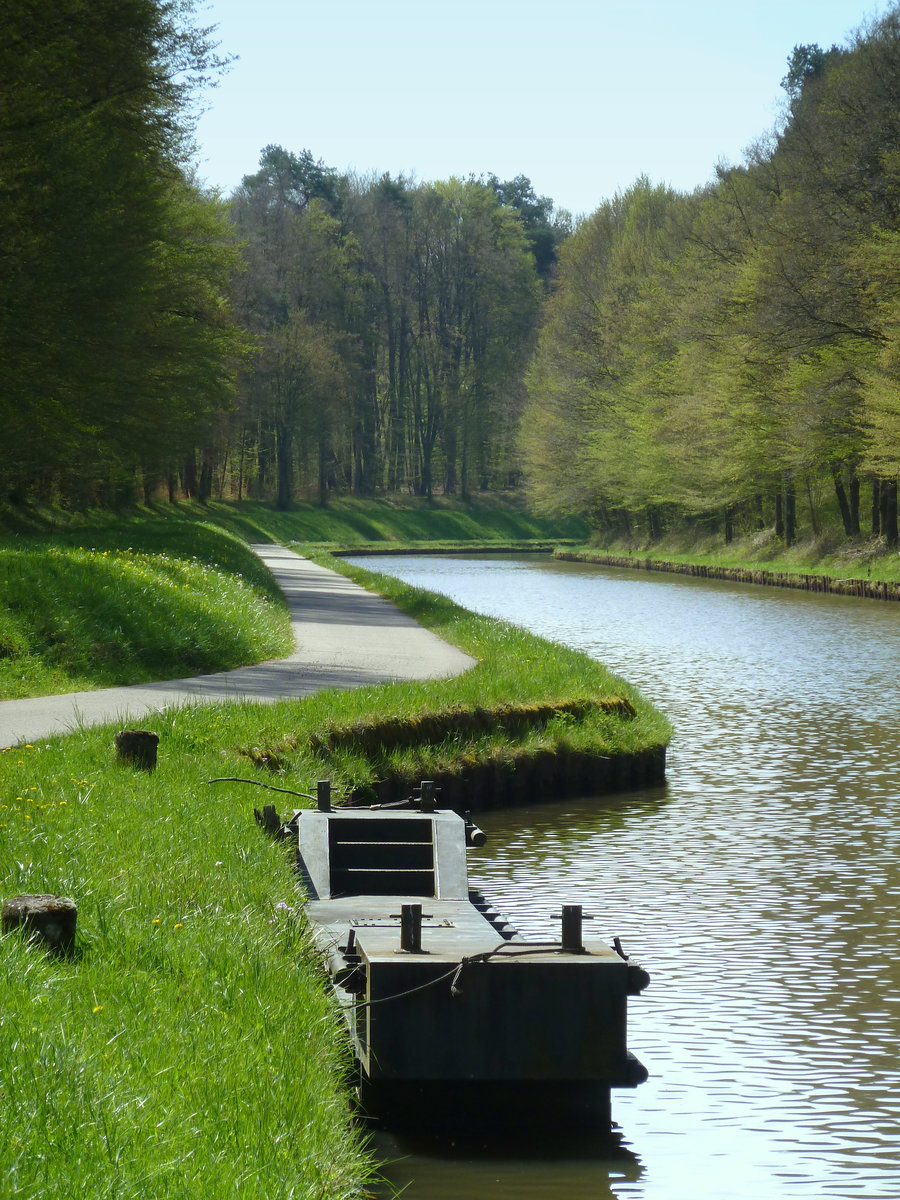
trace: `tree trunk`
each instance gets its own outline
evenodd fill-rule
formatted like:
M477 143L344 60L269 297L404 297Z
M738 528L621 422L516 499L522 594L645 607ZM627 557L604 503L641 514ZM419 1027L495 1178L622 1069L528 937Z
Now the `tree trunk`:
M879 536L881 532L881 507L880 482L878 478L872 478L871 529L873 537Z
M240 502L243 497L244 463L246 433L246 429L242 424L240 437L238 467L238 484L237 498Z
M277 485L276 508L280 511L287 511L290 507L292 496L292 469L293 465L292 444L292 435L290 429L285 425L280 425L277 429L276 450L277 472Z
M860 482L855 470L852 469L849 484L850 510L851 518L851 536L858 537L860 534Z
M726 546L733 541L734 535L733 514L730 508L725 511L724 537Z
M324 438L320 438L318 444L318 504L322 508L327 507L328 493L327 445Z
M183 491L188 498L195 498L198 488L197 478L196 461L194 454L192 453L185 462L182 481L183 485Z
M832 463L831 468L835 491L845 532L848 537L853 536L853 521L849 499L837 463Z
M425 495L430 501L433 497L432 456L432 447L429 443L428 447L423 447L421 478L421 494Z
M455 429L448 428L445 432L443 441L446 458L446 465L444 487L444 494L449 495L456 495L458 483L456 462L457 450L457 437Z
M790 547L796 539L796 495L793 477L787 474L785 478L784 509L784 545Z
M889 547L896 547L900 538L900 531L898 531L898 489L897 480L887 482L883 480L881 486L882 500L882 532Z
M775 495L775 534L778 539L784 539L784 521L783 498L783 493L779 490Z
M212 493L213 473L213 468L210 456L208 452L204 451L198 485L197 495L199 500L203 503L207 502L210 498Z
M806 474L806 488L813 536L817 538L820 532L814 500L810 476Z

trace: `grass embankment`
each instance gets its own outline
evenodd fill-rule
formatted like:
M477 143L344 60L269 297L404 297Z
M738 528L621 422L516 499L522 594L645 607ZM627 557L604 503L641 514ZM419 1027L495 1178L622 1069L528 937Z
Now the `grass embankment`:
M0 1016L0 1193L11 1197L197 1200L198 1196L269 1200L292 1196L328 1200L359 1195L369 1168L339 1081L344 1053L342 1029L296 915L300 897L285 850L258 834L250 813L266 793L238 784L206 785L213 776L243 775L306 791L329 776L344 791L373 784L381 769L433 776L476 755L514 769L517 757L568 745L611 756L666 742L669 728L659 714L597 663L503 623L466 613L449 601L343 566L343 571L374 584L422 622L479 658L478 666L458 680L333 692L275 706L235 705L200 706L149 716L143 724L161 736L158 770L138 774L115 763L110 726L0 753L0 871L3 898L24 892L70 895L79 905L78 952L70 959L52 959L9 934L0 940L3 999ZM457 723L436 741L364 752L340 739L339 730L377 718L400 727L451 710ZM462 710L539 709L539 719L520 722L519 733L472 730ZM132 531L110 528L115 545L136 543ZM277 778L250 765L264 759ZM603 697L627 698L605 706L591 702Z
M237 536L202 522L168 522L163 526L85 530L48 539L8 539L0 548L0 699L41 695L172 678L234 667L289 653L293 645L283 597L257 557Z
M175 678L225 669L287 654L291 648L289 626L280 594L246 542L307 542L321 547L458 549L478 547L531 549L585 536L586 528L580 521L551 522L496 503L358 501L344 498L324 509L307 503L283 514L263 505L226 503L163 505L118 514L99 510L84 515L37 507L0 509L0 679L0 700Z
M254 762L302 780L331 778L339 793L359 799L406 789L422 777L443 781L488 772L498 793L538 762L548 765L551 759L569 762L586 756L599 769L660 750L671 738L668 723L633 688L586 655L532 635L517 626L468 612L446 598L323 556L322 560L385 597L422 624L478 660L472 669L455 679L389 685L344 694L313 697L296 715L296 724L279 736L247 746L243 751ZM393 736L386 731L399 725L409 730L410 736ZM608 776L606 788L618 782L614 773ZM615 704L594 703L604 699L619 699ZM595 777L597 790L603 790L603 780Z
M604 562L611 558L625 560L640 568L646 560L690 573L690 568L706 568L713 578L717 572L743 572L772 577L782 576L787 585L806 586L807 576L813 589L818 590L816 581L823 578L846 584L846 594L857 594L850 584L854 581L867 585L873 594L878 594L871 584L900 584L900 550L890 550L882 539L842 541L832 538L802 541L789 548L768 532L749 535L724 545L720 537L702 537L694 534L672 535L659 541L639 546L632 541L607 541L567 547L560 553L568 558L589 562Z
M266 504L253 502L213 501L201 503L156 504L115 513L102 509L79 514L40 506L20 507L0 506L0 536L52 537L61 534L83 538L88 530L95 539L105 535L117 538L137 528L143 537L151 526L163 532L168 525L186 521L213 525L251 543L295 541L327 547L360 547L370 544L414 545L453 544L518 545L527 541L584 540L590 534L589 524L578 518L541 518L526 512L515 497L486 495L471 502L445 498L430 502L413 496L389 500L336 497L325 508L311 503L296 503L288 512L278 512Z

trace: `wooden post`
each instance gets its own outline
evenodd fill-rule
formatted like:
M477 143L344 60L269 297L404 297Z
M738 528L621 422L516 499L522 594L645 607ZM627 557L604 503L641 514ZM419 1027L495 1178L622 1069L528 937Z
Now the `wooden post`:
M421 953L422 945L422 905L419 903L401 904L401 949L406 952L413 953Z
M331 781L317 781L317 806L319 812L332 812L331 793Z
M575 904L563 904L561 913L562 929L561 941L563 949L572 952L584 952L582 928L583 918L583 910L581 905Z
M115 741L118 760L123 763L132 765L140 769L151 770L155 768L157 760L157 749L159 738L155 733L139 730L122 730L116 736Z
M18 929L29 935L29 941L41 943L54 953L62 954L71 951L74 945L77 907L73 900L52 895L21 894L6 901L0 911L0 932L6 933Z
M261 826L265 833L274 838L280 838L282 829L282 823L274 805L265 805L262 810L254 809L255 821Z

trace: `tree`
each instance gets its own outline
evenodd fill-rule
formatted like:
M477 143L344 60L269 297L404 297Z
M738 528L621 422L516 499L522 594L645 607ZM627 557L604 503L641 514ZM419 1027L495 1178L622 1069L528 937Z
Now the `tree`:
M361 367L359 325L362 315L361 285L356 242L333 211L344 184L307 151L298 156L271 145L263 150L258 173L245 177L231 202L231 218L243 242L246 269L238 282L238 304L245 324L257 339L261 350L244 379L244 424L257 449L257 491L265 491L273 466L278 507L289 505L297 466L302 483L316 489L323 504L330 488L351 475L353 402L360 397Z
M65 0L43 9L27 0L10 0L4 11L4 38L0 48L0 207L0 467L8 487L76 490L98 486L115 470L130 471L142 456L146 466L152 439L135 439L135 414L166 443L182 419L179 399L198 416L205 405L220 403L227 388L228 360L240 347L228 334L225 300L229 258L226 229L217 213L185 180L192 89L220 67L207 31L190 24L190 4L135 0ZM207 401L198 395L215 379ZM182 252L192 243L198 257Z
M520 175L511 180L501 182L495 175L490 174L486 180L502 204L515 210L519 215L534 258L538 275L544 283L548 284L556 264L560 245L572 231L571 215L563 210L554 215L554 202L550 197L537 195L529 178L524 175Z

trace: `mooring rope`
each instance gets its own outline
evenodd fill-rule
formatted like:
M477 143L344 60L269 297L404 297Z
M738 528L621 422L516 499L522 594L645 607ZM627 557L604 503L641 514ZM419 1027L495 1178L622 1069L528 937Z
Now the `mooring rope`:
M266 789L281 793L295 796L313 801L317 799L315 796L289 789L278 787L261 781L239 777L220 777L207 780L207 784L226 782L244 783L262 787Z
M473 955L462 957L459 963L445 973L415 987L387 996L359 1003L355 1006L357 1010L373 1007L377 1005L398 1000L426 990L452 978L450 993L454 998L464 993L457 985L464 966L487 961L492 957L513 958L546 953L550 950L563 950L561 943L557 941L538 943L530 943L527 948L510 950L511 943L503 942L493 949Z

